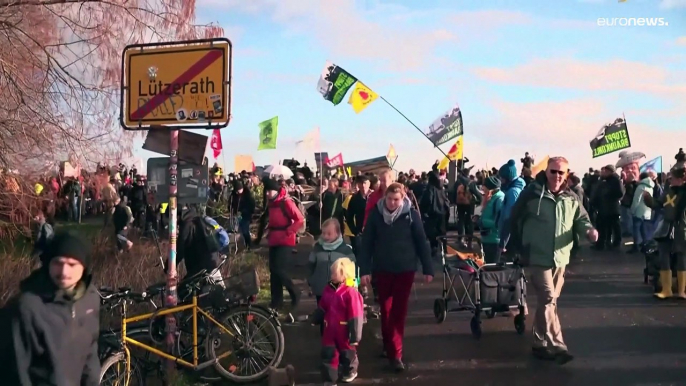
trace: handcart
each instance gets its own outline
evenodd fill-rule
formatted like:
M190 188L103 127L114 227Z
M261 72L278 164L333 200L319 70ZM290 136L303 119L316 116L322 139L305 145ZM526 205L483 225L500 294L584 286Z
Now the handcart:
M446 237L440 237L443 272L443 285L441 297L434 301L434 315L438 323L445 321L448 313L462 311L470 311L474 314L470 322L471 333L478 340L481 336L481 311L490 319L499 313L517 309L518 313L514 318L514 326L517 333L523 334L526 327L525 319L526 299L526 281L523 268L516 263L483 264L483 248L480 239L472 236L465 236L456 240L463 246L457 249L449 248ZM450 302L457 302L456 306L450 307Z

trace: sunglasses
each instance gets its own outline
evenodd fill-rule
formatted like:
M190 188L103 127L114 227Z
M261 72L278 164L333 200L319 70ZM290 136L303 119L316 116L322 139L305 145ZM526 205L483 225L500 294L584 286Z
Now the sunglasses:
M565 172L560 170L550 170L548 171L552 174L556 174L562 176L566 173Z

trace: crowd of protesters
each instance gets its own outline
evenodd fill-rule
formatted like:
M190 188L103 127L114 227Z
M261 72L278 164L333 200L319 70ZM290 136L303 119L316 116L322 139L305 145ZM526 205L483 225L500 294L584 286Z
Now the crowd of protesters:
M341 173L322 175L292 161L293 177L263 176L248 171L225 175L217 165L212 167L207 206L184 206L180 208L178 262L185 261L188 272L218 268L217 253L198 247L202 244L193 231L205 212L222 213L226 210L247 251L260 242L265 231L269 253L271 308L284 310L283 288L288 292L292 309L297 308L301 296L288 272L290 256L306 229L316 240L309 259L310 275L308 282L320 306L312 321L321 323L323 375L328 383L354 381L359 363L356 353L363 323L362 298L355 288L371 289L380 312L383 353L394 371L404 371L403 339L411 289L419 266L425 282L430 283L434 276L433 258L440 252L438 238L446 234L451 217L460 237L478 234L483 243L484 259L489 264L516 255L525 266L538 301L533 322L532 354L539 359L566 363L573 359L563 339L557 307L567 265L579 249L581 237L586 237L598 251L622 246L622 237L634 237L628 253L641 252L650 240L660 241L662 291L655 296L662 298L672 297L671 256L676 255L677 297L686 298L686 165L686 157L681 148L669 173L642 172L636 180L619 174L612 164L577 177L564 157L552 157L538 174L532 175L533 158L528 153L520 160L521 168L511 159L499 168L474 171L466 166L467 158L460 162L455 183L449 187L446 172L437 170L437 162L428 173L394 173L389 169L351 176ZM114 174L101 167L93 176L45 180L36 184L36 193L44 203L33 218L41 226L35 246L45 264L36 274L69 304L79 302L91 312L98 309L92 299L86 247L70 236L53 237L51 225L60 214L68 221L79 220L81 207L92 213L105 212L105 221L113 221L120 251L132 247L126 233L130 226L144 232L165 229L166 203L156 203L142 176L122 168ZM32 371L41 365L22 350L32 347L18 345L13 352L30 367L18 373L24 383L63 371L63 379L83 379L94 376L93 345L75 340L83 350L81 362L67 364L54 360L51 374ZM42 289L28 288L19 299L19 307L28 305ZM13 333L27 334L21 318L14 318ZM255 241L249 227L261 212ZM49 355L65 356L59 350ZM353 311L342 314L342 307Z

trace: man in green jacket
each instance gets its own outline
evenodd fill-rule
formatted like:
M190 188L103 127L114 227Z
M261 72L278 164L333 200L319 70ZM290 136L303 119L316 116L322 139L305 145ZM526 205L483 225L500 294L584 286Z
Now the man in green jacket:
M534 341L532 350L535 357L546 360L554 360L561 364L571 361L573 357L568 351L563 339L557 311L557 301L563 286L565 269L569 261L575 233L586 236L591 242L597 241L598 234L591 224L588 215L578 197L567 186L569 167L568 161L562 157L554 157L549 160L545 171L540 172L535 179L522 193L515 204L510 217L511 238L508 244L508 249L520 255L522 264L528 266L527 273L535 291L538 301L533 328Z

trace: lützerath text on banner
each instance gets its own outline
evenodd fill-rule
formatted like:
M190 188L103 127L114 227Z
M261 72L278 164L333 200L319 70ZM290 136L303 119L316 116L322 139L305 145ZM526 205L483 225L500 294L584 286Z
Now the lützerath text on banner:
M424 133L435 146L439 146L450 141L459 136L463 135L463 124L461 110L457 104L434 121Z
M317 84L317 89L324 99L333 103L333 105L338 105L343 99L351 87L357 82L357 78L356 78L342 68L329 61L327 61Z
M617 118L614 122L604 125L590 142L590 146L593 153L593 159L613 152L622 150L631 147L630 139L625 119L623 118Z

